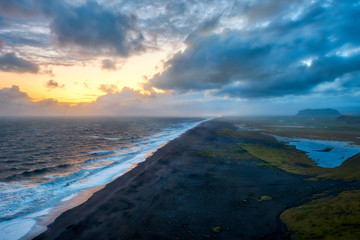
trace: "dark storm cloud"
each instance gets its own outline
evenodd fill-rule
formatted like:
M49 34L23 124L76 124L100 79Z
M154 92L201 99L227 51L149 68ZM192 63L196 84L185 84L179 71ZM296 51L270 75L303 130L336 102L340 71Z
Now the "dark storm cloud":
M325 83L329 84L340 79L351 74L356 77L360 71L360 31L356 31L360 23L360 5L351 1L315 3L305 8L293 8L298 5L284 4L274 1L274 8L263 8L271 2L254 4L249 11L247 17L262 20L262 15L266 15L270 21L265 24L237 30L225 30L221 33L205 34L198 30L189 35L186 41L187 47L185 51L177 53L174 57L165 63L166 71L157 75L151 80L150 85L162 89L168 89L181 91L198 90L211 90L216 95L245 98L275 97L289 95L301 95L311 93L315 87ZM338 87L342 91L346 91L346 87ZM360 79L351 78L356 82Z
M236 37L231 34L225 38L219 35L201 36L191 36L187 40L188 48L183 52L178 53L166 63L165 67L169 67L166 71L158 75L153 79L153 83L156 87L164 89L176 89L180 90L201 89L209 89L218 88L231 82L240 73L250 76L254 73L254 69L251 68L254 64L259 65L271 50L271 46L252 46Z
M52 19L50 26L53 36L59 45L73 47L77 47L84 51L89 53L104 54L127 56L133 53L144 50L143 41L143 37L137 26L137 19L135 15L128 14L116 13L92 1L87 2L84 4L75 6L45 1L41 1L41 9Z
M0 38L5 40L5 46L47 46L51 48L52 40L69 51L65 58L80 56L85 58L74 60L85 61L95 55L111 58L115 55L126 57L145 50L145 45L155 49L185 40L186 50L175 55L165 63L166 71L155 76L148 85L163 89L170 89L180 91L196 91L209 90L215 95L246 98L274 97L288 95L305 95L315 91L346 92L352 86L358 86L350 83L358 81L359 71L359 63L360 31L356 31L360 25L360 9L358 1L284 0L269 1L257 0L241 0L219 1L213 0L183 1L156 0L150 1L139 0L125 1L82 1L19 0L11 1L0 0L0 10L5 22L12 17L18 17L18 23L26 18L40 22L39 18L46 19L46 27L50 26L51 38L46 31L35 31L27 35L23 24L5 26L20 26L21 32L0 31ZM116 65L107 60L101 64L104 70L115 69Z
M261 0L243 1L232 0L228 1L206 0L191 1L187 0L160 0L146 1L142 0L122 1L60 1L38 0L16 0L12 1L0 0L1 12L7 13L5 17L22 22L24 24L43 18L38 22L49 23L52 33L52 38L60 45L82 53L95 54L128 56L146 49L145 45L154 48L162 48L164 44L175 43L184 40L189 33L197 29L199 32L210 31L219 23L220 17L227 18L237 16L245 17L250 25L256 25L264 21L272 21L278 19L299 6L307 7L307 1L295 0L259 1ZM15 33L19 38L7 36L3 36L7 44L14 45L19 44L40 45L49 46L49 39L44 36L39 36L35 39L35 32L31 33L34 37L28 36L24 33ZM8 36L10 31L7 31Z
M16 26L18 29L23 27L29 21L35 21L41 18L45 18L41 21L49 21L52 38L58 45L88 54L115 55L126 57L134 53L145 50L143 43L144 38L140 30L137 25L137 17L132 14L125 14L120 12L116 12L94 1L89 1L74 3L70 4L64 1L32 0L20 0L14 1L0 0L0 13L6 17L6 24L11 26L15 22L23 23ZM47 39L41 38L43 42L39 42L34 36L29 38L25 31L16 33L18 38L11 36L11 32L2 33L2 38L11 45L17 45L22 42L29 45L42 44L48 44Z
M16 56L15 53L7 53L1 56L0 57L0 71L13 72L23 73L26 72L34 73L38 73L40 67L36 64L22 58Z

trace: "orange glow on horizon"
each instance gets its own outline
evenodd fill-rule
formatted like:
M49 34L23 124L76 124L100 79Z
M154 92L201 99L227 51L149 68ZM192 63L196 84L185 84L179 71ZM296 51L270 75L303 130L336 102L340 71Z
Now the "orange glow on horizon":
M137 90L142 94L147 94L146 90L142 88L142 84L151 76L155 74L159 71L159 67L161 60L166 58L169 52L163 51L150 52L137 56L133 56L125 61L121 59L117 61L117 70L113 71L105 70L101 68L101 62L103 58L97 59L82 65L75 65L71 66L63 65L46 65L51 68L54 75L52 76L41 71L37 74L26 73L0 72L0 89L12 87L14 85L19 86L20 91L27 93L33 102L37 102L48 99L52 99L62 103L69 103L73 104L82 103L89 103L95 101L99 97L107 94L104 89L100 90L100 84L110 88L115 87L114 91L118 92L125 87ZM58 83L58 87L47 88L47 82L52 80ZM163 90L154 89L157 94Z

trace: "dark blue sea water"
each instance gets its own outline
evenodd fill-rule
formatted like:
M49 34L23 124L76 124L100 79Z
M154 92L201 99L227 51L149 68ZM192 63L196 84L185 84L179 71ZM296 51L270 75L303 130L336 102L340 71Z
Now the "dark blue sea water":
M126 172L135 164L145 160L146 156L164 144L200 123L204 119L167 118L68 118L0 118L0 239L18 239L31 229L36 223L35 219L45 211L54 207L64 200L69 199L85 189L103 185Z

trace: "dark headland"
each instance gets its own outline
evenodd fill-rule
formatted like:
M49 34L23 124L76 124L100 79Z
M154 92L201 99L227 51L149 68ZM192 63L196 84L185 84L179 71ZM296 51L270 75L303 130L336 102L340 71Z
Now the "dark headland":
M324 178L315 179L318 173L295 174L274 166L260 159L246 149L253 144L263 144L279 149L285 147L269 136L258 139L256 131L238 132L234 122L215 119L204 123L180 136L157 151L144 162L94 194L87 202L62 214L55 222L50 225L48 230L35 239L157 239L292 239L294 235L280 219L280 216L285 210L296 207L320 197L333 197L345 190L360 189L358 181L345 181L340 179ZM313 169L310 164L302 163L298 165L305 169Z
M314 117L335 116L340 116L341 114L340 112L335 109L330 108L326 108L324 109L308 109L300 110L296 115L296 116L301 117Z
M337 117L334 121L341 123L359 124L360 124L360 117L358 116L340 115L342 116Z

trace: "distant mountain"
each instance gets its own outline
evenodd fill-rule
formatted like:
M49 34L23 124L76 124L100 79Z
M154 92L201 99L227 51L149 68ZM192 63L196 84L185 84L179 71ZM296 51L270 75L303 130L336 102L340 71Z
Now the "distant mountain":
M360 116L352 116L346 115L342 115L338 117L333 121L345 123L349 123L352 124L356 123L360 123Z
M324 109L308 109L300 110L296 115L296 116L309 117L314 117L331 116L340 116L341 114L341 113L334 109L328 108Z

